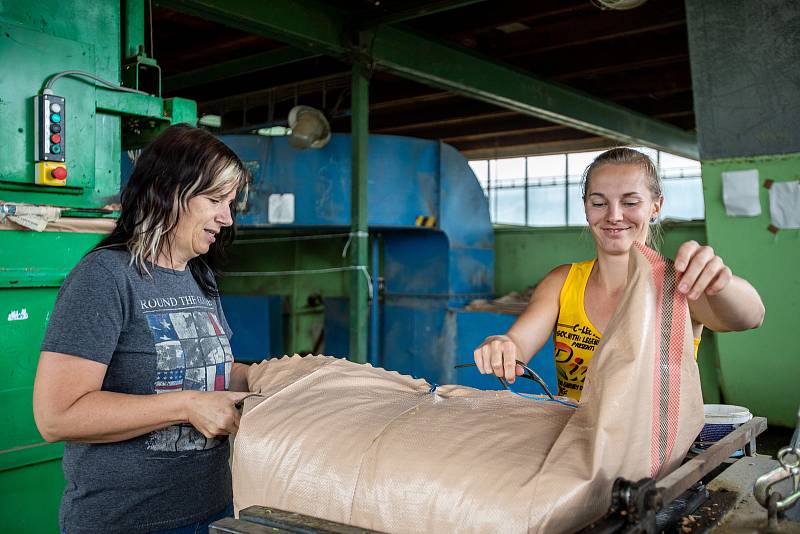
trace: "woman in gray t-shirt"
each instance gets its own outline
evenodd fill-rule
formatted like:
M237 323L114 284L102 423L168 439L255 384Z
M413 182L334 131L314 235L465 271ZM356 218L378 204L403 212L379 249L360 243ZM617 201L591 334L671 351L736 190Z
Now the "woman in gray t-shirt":
M233 240L234 199L246 180L247 171L237 156L209 132L178 124L165 130L140 156L122 196L121 215L114 231L81 260L62 285L45 335L34 387L34 414L39 431L47 441L66 441L63 464L67 483L61 505L60 526L68 534L103 532L146 533L208 523L231 512L232 493L230 476L228 435L237 430L240 416L235 405L247 395L247 366L234 363L229 341L231 333L223 314L214 278L224 245Z

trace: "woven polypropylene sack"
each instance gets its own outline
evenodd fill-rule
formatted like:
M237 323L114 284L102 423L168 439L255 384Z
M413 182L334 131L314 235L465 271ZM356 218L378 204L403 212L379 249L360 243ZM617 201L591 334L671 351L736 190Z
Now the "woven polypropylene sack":
M612 483L619 475L632 480L663 476L678 465L703 424L702 400L686 301L675 291L675 272L670 261L641 246L631 252L628 286L591 362L581 400L576 408L544 400L525 399L506 391L483 391L461 386L442 386L432 392L428 382L376 368L324 356L286 357L251 367L248 378L251 390L263 397L248 399L235 442L233 477L235 510L258 504L387 532L571 532L600 517L609 506Z

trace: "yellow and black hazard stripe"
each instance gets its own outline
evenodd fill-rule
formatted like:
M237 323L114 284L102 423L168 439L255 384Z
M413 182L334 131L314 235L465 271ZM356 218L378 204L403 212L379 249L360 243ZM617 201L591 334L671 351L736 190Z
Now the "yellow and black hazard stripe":
M416 217L415 225L421 227L432 228L436 226L436 216L425 216L421 215Z

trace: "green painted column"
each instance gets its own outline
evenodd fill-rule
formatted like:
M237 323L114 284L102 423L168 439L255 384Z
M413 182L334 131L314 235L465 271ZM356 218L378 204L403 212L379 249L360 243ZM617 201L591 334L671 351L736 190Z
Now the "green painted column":
M350 360L365 363L367 358L368 290L367 281L360 267L366 268L368 253L367 199L368 147L368 75L366 66L356 61L352 70L352 137L351 226L350 265L357 268L352 271L350 298Z
M144 45L145 26L144 13L144 0L124 0L124 18L123 39L124 37L123 50L124 58L130 58L136 56L139 51L139 47Z

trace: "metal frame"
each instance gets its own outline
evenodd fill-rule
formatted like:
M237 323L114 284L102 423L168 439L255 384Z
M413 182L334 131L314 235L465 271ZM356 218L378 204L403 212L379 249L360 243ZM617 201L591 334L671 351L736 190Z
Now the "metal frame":
M584 530L584 532L594 534L618 532L654 534L658 532L656 525L656 514L667 505L682 495L718 467L739 449L744 449L746 456L752 456L755 452L755 437L767 429L767 420L763 417L755 417L659 481L647 478L634 482L620 478L615 481L610 508L604 519Z
M695 159L699 156L696 135L620 106L553 83L544 81L516 68L477 55L469 51L429 39L406 30L385 26L361 34L360 40L344 14L314 0L273 0L268 11L247 0L162 0L161 5L275 39L311 52L328 54L343 59L360 58L364 62L405 77L499 106L623 142L650 146Z

